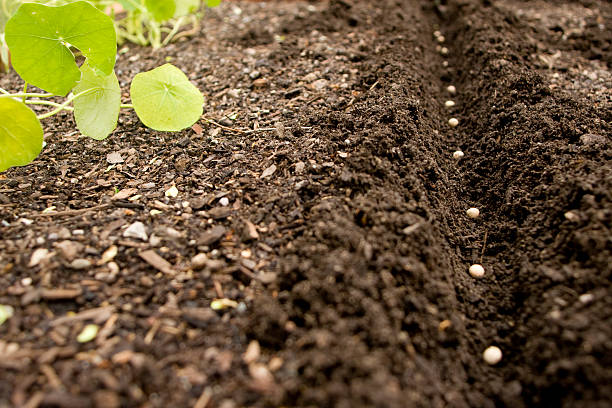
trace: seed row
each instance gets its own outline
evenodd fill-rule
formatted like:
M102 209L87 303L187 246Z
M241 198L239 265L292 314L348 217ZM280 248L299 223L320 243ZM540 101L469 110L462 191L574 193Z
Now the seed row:
M482 352L482 357L485 362L490 365L497 365L502 359L503 354L500 348L496 346L489 346ZM435 50L445 57L449 52L448 48L441 45L445 42L445 38L440 31L434 31L433 35L437 43ZM468 269L469 275L476 279L484 277L485 273L485 269L483 265L479 264L472 264ZM466 210L466 215L472 219L476 219L480 217L480 209L473 207ZM458 161L464 158L465 154L460 150L456 150L452 155L454 159ZM452 117L447 122L451 128L456 128L459 124L459 119ZM450 96L457 95L457 88L453 85L449 85L446 90ZM450 109L456 106L456 102L451 99L447 99L444 104L445 108ZM444 68L448 66L448 61L444 60L443 64Z

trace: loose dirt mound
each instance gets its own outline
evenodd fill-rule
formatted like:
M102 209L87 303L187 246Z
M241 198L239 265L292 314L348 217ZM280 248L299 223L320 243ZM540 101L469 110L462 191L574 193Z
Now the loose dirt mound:
M203 34L158 53L132 47L117 63L121 82L172 57L206 95L205 118L198 127L175 135L147 131L128 113L113 136L103 143L77 139L69 114L47 125L45 153L31 166L6 172L0 182L0 304L13 306L15 314L0 327L0 406L112 407L117 406L335 406L339 407L472 406L608 406L612 395L611 236L612 201L610 83L612 5L603 2L485 1L467 0L442 2L340 0L317 3L226 3L205 17ZM91 321L103 328L94 341L79 345L75 336ZM504 356L496 366L486 365L481 354L490 345L499 346ZM127 228L138 220L145 224L146 240L124 235ZM468 274L469 265L484 264L485 276L477 280ZM16 76L0 77L1 88L19 89ZM227 308L213 312L210 301L231 298ZM121 154L123 163L109 164L109 153ZM164 196L170 185L178 187L178 198ZM480 218L468 218L466 209L479 208ZM452 157L456 149L465 152L462 160ZM151 256L151 249L170 264ZM121 189L125 198L111 197Z

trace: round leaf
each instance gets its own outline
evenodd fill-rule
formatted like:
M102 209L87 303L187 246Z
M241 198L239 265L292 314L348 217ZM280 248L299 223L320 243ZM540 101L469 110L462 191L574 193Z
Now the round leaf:
M137 115L145 125L153 129L163 131L178 131L191 126L201 117L203 110L203 97L199 90L191 83L183 72L171 64L166 64L150 71L137 74L133 79L130 90L132 102Z
M158 22L164 22L170 19L174 16L176 8L175 0L145 0L145 6L148 11L152 15L154 20Z
M73 91L76 95L82 92L88 92L74 100L74 114L77 126L82 133L87 136L97 140L105 139L116 127L121 101L121 91L118 81L114 72L106 76L97 75L86 63L81 68L82 76L80 81Z
M76 84L81 74L69 46L77 47L86 58L91 67L107 75L114 69L116 49L116 37L112 19L87 2L79 1L58 7L51 7L34 3L24 3L6 24L5 38L11 52L13 68L25 81L51 93L65 96Z
M140 4L140 0L118 0L118 3L127 11L133 11L137 10Z
M200 0L176 0L176 9L174 15L176 17L186 16L193 13L197 12L200 6Z
M7 97L2 97L0 100L0 172L14 166L21 166L26 165L36 158L42 149L43 139L43 130L41 125L34 112L21 102Z

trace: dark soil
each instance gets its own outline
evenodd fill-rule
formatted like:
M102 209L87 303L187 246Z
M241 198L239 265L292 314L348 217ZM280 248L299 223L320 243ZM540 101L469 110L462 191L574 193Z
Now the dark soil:
M612 4L606 1L334 0L327 2L227 2L205 16L201 34L156 52L131 46L120 56L116 71L125 90L134 74L172 59L206 95L205 117L210 120L175 135L149 131L127 110L116 132L104 142L89 141L76 133L70 113L45 122L46 149L33 164L0 174L0 304L13 306L15 315L0 326L0 407L213 407L264 406L337 407L553 407L608 407L612 402L612 139ZM492 344L503 350L503 360L493 367L485 363L481 353ZM95 340L78 344L77 335L90 322L102 327ZM145 224L146 240L123 235L136 220ZM0 78L0 87L17 91L22 85L13 73ZM479 280L466 272L472 263L483 263L487 274ZM212 310L213 299L226 299L226 309ZM482 217L470 220L464 211L478 207ZM164 196L172 185L179 189L177 198ZM440 45L432 33L438 29L446 39ZM458 148L466 154L462 161L452 158ZM450 116L460 120L456 129L447 124ZM118 152L124 162L111 164Z

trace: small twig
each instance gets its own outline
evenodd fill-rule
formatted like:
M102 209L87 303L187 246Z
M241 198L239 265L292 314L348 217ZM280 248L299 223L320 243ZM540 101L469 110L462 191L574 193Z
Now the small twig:
M205 118L207 117L202 117L206 122L212 124L225 130L240 133L245 133L245 131L238 129L231 128L218 123L211 119Z
M323 98L323 96L324 95L320 94L313 97L306 102L306 105L309 105L313 103L318 100Z
M88 320L92 320L100 322L104 322L110 318L115 310L115 306L106 306L104 307L100 307L83 311L73 315L59 317L51 321L49 324L52 327L72 323L78 321Z
M210 387L205 387L202 393L198 399L193 407L194 408L205 408L209 405L208 404L212 398L212 391Z
M483 262L483 259L486 247L488 235L488 231L485 231L485 233L483 241L483 246L481 251L480 260L480 264L484 263Z
M276 131L276 128L257 128L259 129L255 129L243 131L244 134L249 134L261 132L270 131Z
M105 209L112 206L111 204L104 204L96 206L87 208L70 210L51 212L35 214L30 215L27 217L35 218L42 217L65 216L80 215L92 211L100 210Z

